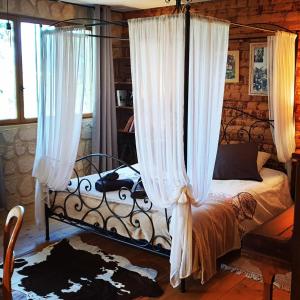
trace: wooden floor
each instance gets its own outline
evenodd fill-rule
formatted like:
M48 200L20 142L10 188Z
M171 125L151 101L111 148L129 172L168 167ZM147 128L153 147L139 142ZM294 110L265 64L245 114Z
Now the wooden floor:
M65 224L56 221L52 221L50 226L51 238L51 242L56 241L66 237L70 237L74 235L80 235L83 241L99 246L103 250L113 254L121 255L126 257L134 264L141 266L155 268L158 272L158 282L164 290L164 294L158 299L168 299L177 300L182 299L187 300L191 299L204 300L251 300L262 299L262 284L253 280L234 274L227 272L220 272L205 285L201 285L199 281L191 279L187 279L187 292L183 294L177 289L171 288L169 284L169 264L168 259L123 245L98 236L94 234L84 232ZM33 252L43 248L47 243L44 242L44 232L37 229L34 223L33 210L33 206L27 206L24 222L16 247L16 256ZM288 292L274 288L274 300L286 300L291 298ZM2 211L0 214L0 225L2 228L5 221L5 215ZM1 233L0 240L1 258L2 256L2 233Z

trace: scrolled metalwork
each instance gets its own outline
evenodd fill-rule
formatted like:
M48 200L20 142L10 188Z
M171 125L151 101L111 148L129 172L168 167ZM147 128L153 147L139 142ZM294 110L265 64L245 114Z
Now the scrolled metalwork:
M168 255L171 242L171 238L168 234L165 237L161 232L168 232L171 218L166 211L161 215L161 219L164 220L164 224L158 224L166 227L158 232L152 217L154 212L152 203L147 196L135 198L137 184L131 189L123 187L116 191L118 197L117 201L111 201L109 194L105 190L99 194L96 200L92 201L87 201L86 194L92 191L96 180L104 178L99 167L103 159L109 159L120 165L113 170L119 170L124 167L131 169L136 175L140 177L138 170L122 161L106 154L99 153L86 156L77 160L74 169L74 176L65 191L53 191L51 198L51 205L48 211L48 217L58 219L73 225L77 222L77 226L82 226L91 228L95 231L114 239L122 240L125 235L126 242L164 255ZM134 238L135 231L141 231L145 230L147 238L144 237L138 240ZM86 177L83 171L84 164L88 173L94 173L94 178ZM76 168L77 163L81 168ZM101 180L99 184L104 184Z
M90 174L94 174L98 179L102 179L102 173L100 169L102 159L109 160L119 166L114 170L119 170L124 167L131 169L135 174L139 175L138 170L123 161L106 154L92 154L81 158L76 161L80 168L74 168L74 177L67 187L65 191L51 191L51 206L46 208L46 218L53 218L75 226L93 231L97 233L122 242L166 256L170 254L171 239L169 232L171 217L166 208L162 216L163 224L156 225L153 219L154 208L152 203L146 195L143 197L137 196L137 184L131 189L122 186L117 192L118 198L117 202L110 201L108 192L99 193L99 197L91 203L87 202L84 194L93 190L93 183L89 178L85 177L85 171ZM271 129L273 126L273 121L268 119L264 119L234 107L224 106L220 134L220 143L230 143L253 142L257 143L260 151L272 152L275 148L274 144L267 141L266 135L271 136ZM147 226L147 237L136 239L134 231L139 235L139 230L144 230ZM283 170L277 160L273 160L272 168ZM243 204L241 196L246 196L245 193L237 196L238 205ZM127 208L119 213L116 206L122 205ZM160 232L157 232L155 225L166 228L160 228ZM47 232L47 238L50 232ZM236 203L236 211L238 207Z
M223 107L223 111L219 141L220 144L243 143L252 142L257 144L259 151L267 152L272 154L272 157L265 166L285 172L286 172L285 166L277 160L276 148L273 142L272 137L272 130L274 127L274 121L267 118L262 118L257 116L257 114L252 114L246 111L244 111L236 107L232 107L225 104Z

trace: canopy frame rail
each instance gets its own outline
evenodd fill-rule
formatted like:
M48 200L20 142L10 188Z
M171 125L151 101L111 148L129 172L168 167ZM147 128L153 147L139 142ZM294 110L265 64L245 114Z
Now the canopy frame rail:
M299 31L294 31L287 28L281 25L276 24L272 23L252 23L246 24L234 23L235 22L231 23L233 29L234 28L243 27L255 30L265 31L268 32L272 32L274 33L279 30L284 31L291 33L296 33ZM262 27L263 26L265 27Z
M126 21L108 21L103 19L93 18L73 18L69 19L66 19L58 21L50 25L57 27L57 26L62 24L69 23L76 26L81 25L86 27L103 26L112 25L124 27L128 27L128 25ZM95 21L95 23L90 23L86 24L78 22L75 21ZM60 26L63 27L65 26Z

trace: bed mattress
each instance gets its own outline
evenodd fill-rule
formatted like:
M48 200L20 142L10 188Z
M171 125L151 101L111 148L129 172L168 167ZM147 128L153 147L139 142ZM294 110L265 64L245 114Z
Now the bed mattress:
M203 201L199 207L193 207L194 265L194 274L204 282L213 276L216 270L216 259L234 249L238 249L241 244L241 239L244 234L278 214L292 205L287 176L282 172L267 168L263 168L260 172L263 182L240 180L213 180L208 197ZM106 193L105 200L102 194L95 189L95 183L99 178L98 174L91 175L71 180L71 184L68 188L69 192L58 192L55 197L51 195L50 202L54 211L58 213L65 212L69 217L110 230L114 230L119 234L130 238L149 241L154 245L160 245L166 249L170 249L171 239L168 230L168 221L171 214L171 209L167 211L159 209L152 205L150 201L139 200L135 202L130 196L129 191L125 190ZM118 170L120 179L130 178L137 182L140 176L128 167ZM132 166L138 170L138 165ZM81 189L76 189L79 183ZM81 194L81 201L77 195Z

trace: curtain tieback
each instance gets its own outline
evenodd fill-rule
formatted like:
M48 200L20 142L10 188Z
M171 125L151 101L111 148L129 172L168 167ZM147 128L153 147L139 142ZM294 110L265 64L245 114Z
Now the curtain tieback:
M170 280L171 285L174 287L178 286L180 284L180 280L189 276L192 272L192 220L191 205L193 202L193 198L190 191L189 186L184 186L181 190L180 195L174 208L172 214L170 232L172 239L170 261L171 265Z
M187 186L182 187L179 198L178 199L177 204L185 204L190 203L188 204L193 204L194 200L193 201L193 197L190 190L190 187L186 185Z

